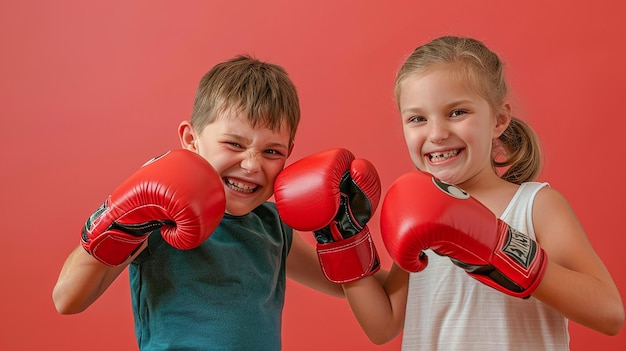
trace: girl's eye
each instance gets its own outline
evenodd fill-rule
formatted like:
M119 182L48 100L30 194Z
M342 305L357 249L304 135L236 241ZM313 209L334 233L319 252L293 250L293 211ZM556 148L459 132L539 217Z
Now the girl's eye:
M426 121L426 119L424 117L420 116L413 116L409 118L408 121L413 123L417 123Z
M462 110L453 110L450 116L453 117L457 117L467 113L466 111Z
M233 142L227 142L227 144L235 148L242 148L242 147L239 143Z

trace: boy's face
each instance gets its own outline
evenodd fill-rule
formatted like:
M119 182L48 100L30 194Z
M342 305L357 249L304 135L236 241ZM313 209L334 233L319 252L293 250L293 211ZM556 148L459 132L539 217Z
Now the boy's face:
M183 147L198 153L211 163L220 175L222 179L226 196L226 213L238 216L247 214L272 196L275 179L284 166L291 151L289 133L284 125L278 133L264 127L253 128L244 116L233 113L221 115L197 134L189 122L182 122L179 131Z

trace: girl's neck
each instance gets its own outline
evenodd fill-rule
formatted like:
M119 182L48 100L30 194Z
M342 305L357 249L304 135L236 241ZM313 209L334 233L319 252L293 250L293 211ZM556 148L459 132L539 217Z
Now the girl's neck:
M491 210L495 214L498 216L503 212L519 187L519 185L506 181L494 174L493 177L484 178L479 181L476 179L470 179L459 186Z

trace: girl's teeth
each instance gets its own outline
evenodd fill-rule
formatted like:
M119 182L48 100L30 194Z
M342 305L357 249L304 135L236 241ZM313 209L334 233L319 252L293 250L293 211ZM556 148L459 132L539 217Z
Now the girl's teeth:
M440 162L455 156L459 153L459 150L450 150L452 151L440 152L434 152L430 154L430 160L434 162Z

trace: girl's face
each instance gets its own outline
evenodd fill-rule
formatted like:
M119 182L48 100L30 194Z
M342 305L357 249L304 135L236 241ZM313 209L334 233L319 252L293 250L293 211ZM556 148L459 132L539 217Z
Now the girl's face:
M254 127L242 116L228 113L218 118L207 126L199 133L195 131L189 122L183 122L180 127L181 142L183 147L196 152L208 160L221 176L226 196L226 212L235 216L245 215L272 196L274 181L278 174L282 170L291 151L290 138L285 125L278 133L261 126Z
M410 76L404 81L399 98L399 103L405 139L411 158L417 168L430 173L447 183L460 185L483 174L495 174L491 162L493 140L501 134L508 124L509 118L497 118L493 110L485 99L479 96L468 82L461 80L457 72L452 71L453 66L443 65Z

